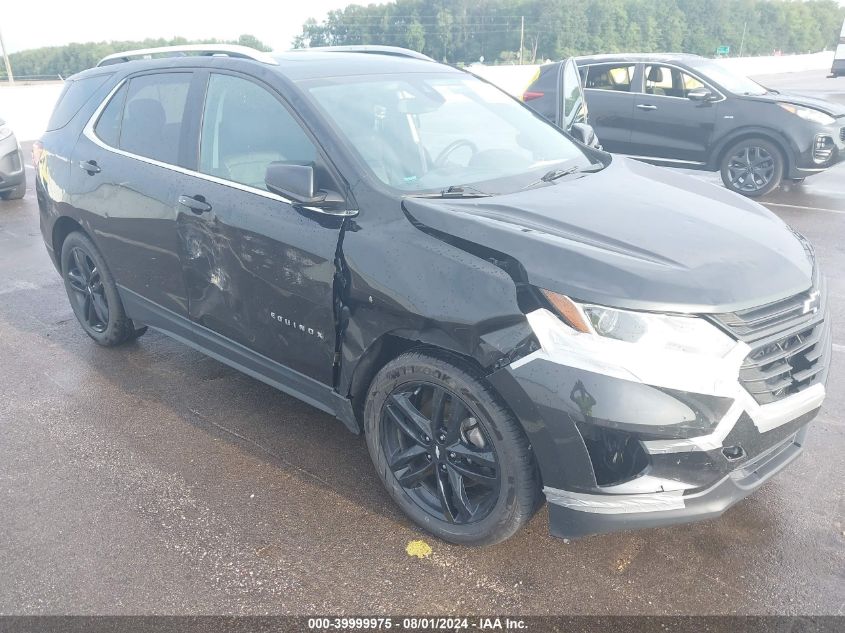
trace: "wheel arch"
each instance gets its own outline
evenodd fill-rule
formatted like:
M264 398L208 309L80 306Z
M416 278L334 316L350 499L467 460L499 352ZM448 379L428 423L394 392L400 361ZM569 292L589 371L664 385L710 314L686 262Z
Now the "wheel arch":
M81 232L91 240L91 237L81 224L76 220L68 216L60 216L53 225L51 239L53 250L56 256L56 260L59 264L59 268L61 268L61 253L63 244L67 237L73 232Z
M344 394L351 399L354 413L359 428L363 433L363 414L367 393L373 380L380 370L390 362L410 351L427 352L445 359L452 359L468 365L483 375L487 373L477 359L456 349L457 346L449 344L447 336L443 332L431 331L422 331L414 333L392 331L384 334L372 342L358 359L351 373L351 377Z
M737 142L753 138L761 138L774 144L779 150L784 161L784 177L791 172L795 162L794 154L786 138L778 131L767 128L743 128L733 132L718 142L711 155L710 166L713 170L718 171L728 149Z

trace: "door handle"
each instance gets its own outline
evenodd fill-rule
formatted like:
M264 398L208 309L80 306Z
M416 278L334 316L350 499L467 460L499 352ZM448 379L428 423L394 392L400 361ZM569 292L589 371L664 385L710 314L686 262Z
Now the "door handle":
M80 161L78 164L79 167L85 171L90 175L93 175L101 172L102 171L95 160L90 160L86 161Z
M198 215L210 211L213 207L206 202L204 197L200 195L193 196L181 195L178 198L179 204L189 208L193 212Z
M657 106L650 104L637 104L636 107L637 108L641 110L645 110L649 111L656 110Z

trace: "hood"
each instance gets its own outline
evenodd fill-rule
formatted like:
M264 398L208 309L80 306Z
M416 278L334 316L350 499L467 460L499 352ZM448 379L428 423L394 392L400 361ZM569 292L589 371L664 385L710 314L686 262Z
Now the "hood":
M804 291L811 286L812 263L803 243L785 223L762 206L728 190L645 163L616 157L609 166L600 172L565 179L544 187L495 197L460 200L405 198L403 209L422 230L467 240L513 257L523 266L531 284L566 294L578 300L624 308L692 313L723 313L761 305Z
M835 102L823 99L788 93L784 93L774 94L770 93L765 95L757 96L743 96L739 98L779 103L788 103L813 108L826 113L831 116L836 117L845 116L845 105Z

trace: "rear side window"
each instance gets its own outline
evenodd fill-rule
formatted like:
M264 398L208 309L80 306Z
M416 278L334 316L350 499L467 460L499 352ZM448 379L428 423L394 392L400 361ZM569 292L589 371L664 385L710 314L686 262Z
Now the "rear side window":
M73 117L77 114L98 88L102 86L113 74L105 74L81 79L67 81L59 97L47 126L47 131L57 130L67 125Z
M634 74L635 66L626 64L601 64L587 67L584 78L584 84L586 89L597 89L604 90L629 92Z
M178 160L180 134L192 75L188 73L163 73L136 77L131 80L125 93L125 101L120 122L115 124L122 99L121 91L114 95L97 125L103 124L103 134L115 136L115 128L119 130L118 148L134 154L167 163L176 164ZM110 124L104 118L107 113L113 119ZM114 110L108 112L114 106Z
M118 147L124 106L127 90L127 84L124 84L111 99L106 107L101 114L95 126L94 130L96 135L107 144L113 147Z
M248 80L228 75L212 74L208 86L202 124L199 172L265 190L265 173L268 165L273 162L308 164L315 162L317 155L316 148L291 114L269 91Z

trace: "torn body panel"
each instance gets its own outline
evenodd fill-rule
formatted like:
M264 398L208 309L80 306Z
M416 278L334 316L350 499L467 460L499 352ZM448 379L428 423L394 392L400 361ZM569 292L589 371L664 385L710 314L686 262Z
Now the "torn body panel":
M544 489L550 505L551 532L561 536L576 536L714 517L751 492L800 453L803 438L824 397L824 386L818 383L774 403L760 405L739 381L739 369L747 349L742 342L736 341L736 354L727 353L723 363L664 363L664 359L650 355L609 357L585 352L583 345L593 345L589 335L574 333L543 309L528 315L542 348L488 377L520 416L534 447L543 476Z
M340 393L361 399L378 362L414 346L431 346L471 359L486 373L536 349L533 333L518 302L516 284L511 276L497 265L418 230L401 216L385 223L366 222L366 218L351 223L343 238L342 255L344 278L341 312L344 316L343 334L340 346L341 360L337 388Z
M199 183L206 198L216 201L211 211L202 215L184 212L178 214L177 223L183 272L188 293L188 312L191 320L263 355L325 384L331 385L337 328L333 314L333 289L335 281L335 258L341 230L341 220L328 229L307 215L292 208L280 209L282 202L255 194L246 209L242 205L242 191L235 197L225 185L204 181Z

